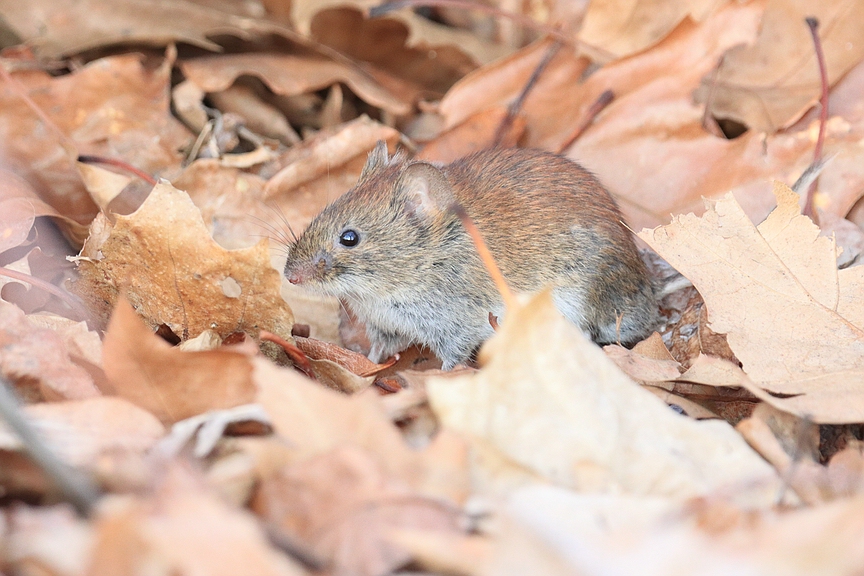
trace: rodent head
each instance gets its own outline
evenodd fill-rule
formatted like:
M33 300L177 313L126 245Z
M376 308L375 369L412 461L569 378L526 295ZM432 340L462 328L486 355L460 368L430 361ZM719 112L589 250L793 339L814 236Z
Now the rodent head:
M388 160L386 144L380 141L367 161L357 185L327 207L316 217L289 251L284 273L291 283L304 285L315 290L337 296L353 296L357 298L374 298L408 288L420 281L419 275L433 261L445 234L442 228L452 229L458 219L447 211L453 200L452 190L443 173L431 164L420 162L409 163L398 156Z

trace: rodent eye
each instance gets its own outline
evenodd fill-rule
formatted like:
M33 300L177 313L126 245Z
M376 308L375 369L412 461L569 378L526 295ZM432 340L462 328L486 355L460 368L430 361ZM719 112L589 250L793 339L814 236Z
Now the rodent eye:
M342 232L339 238L340 244L347 247L353 247L357 245L360 240L360 236L356 231L351 229L347 229Z

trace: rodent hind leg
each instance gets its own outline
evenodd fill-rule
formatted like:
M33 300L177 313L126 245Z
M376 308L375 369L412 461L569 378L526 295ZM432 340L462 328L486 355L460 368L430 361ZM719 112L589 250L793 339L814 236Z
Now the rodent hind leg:
M375 363L380 363L397 353L405 349L413 343L412 339L403 335L390 331L382 330L368 323L366 329L367 335L371 346L368 358Z

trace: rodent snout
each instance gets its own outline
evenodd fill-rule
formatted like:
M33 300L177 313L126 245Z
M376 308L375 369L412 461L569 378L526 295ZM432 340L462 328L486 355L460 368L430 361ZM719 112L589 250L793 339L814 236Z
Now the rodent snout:
M317 279L321 280L332 268L332 259L330 255L325 253L319 253L309 261L292 265L290 263L287 265L284 273L287 280L293 284L302 284L312 279Z

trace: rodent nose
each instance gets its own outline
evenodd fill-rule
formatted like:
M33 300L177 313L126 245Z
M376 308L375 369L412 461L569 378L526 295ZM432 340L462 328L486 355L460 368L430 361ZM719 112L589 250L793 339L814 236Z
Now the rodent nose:
M292 284L299 284L303 282L303 279L300 274L296 271L292 271L291 273L287 275L287 280Z

